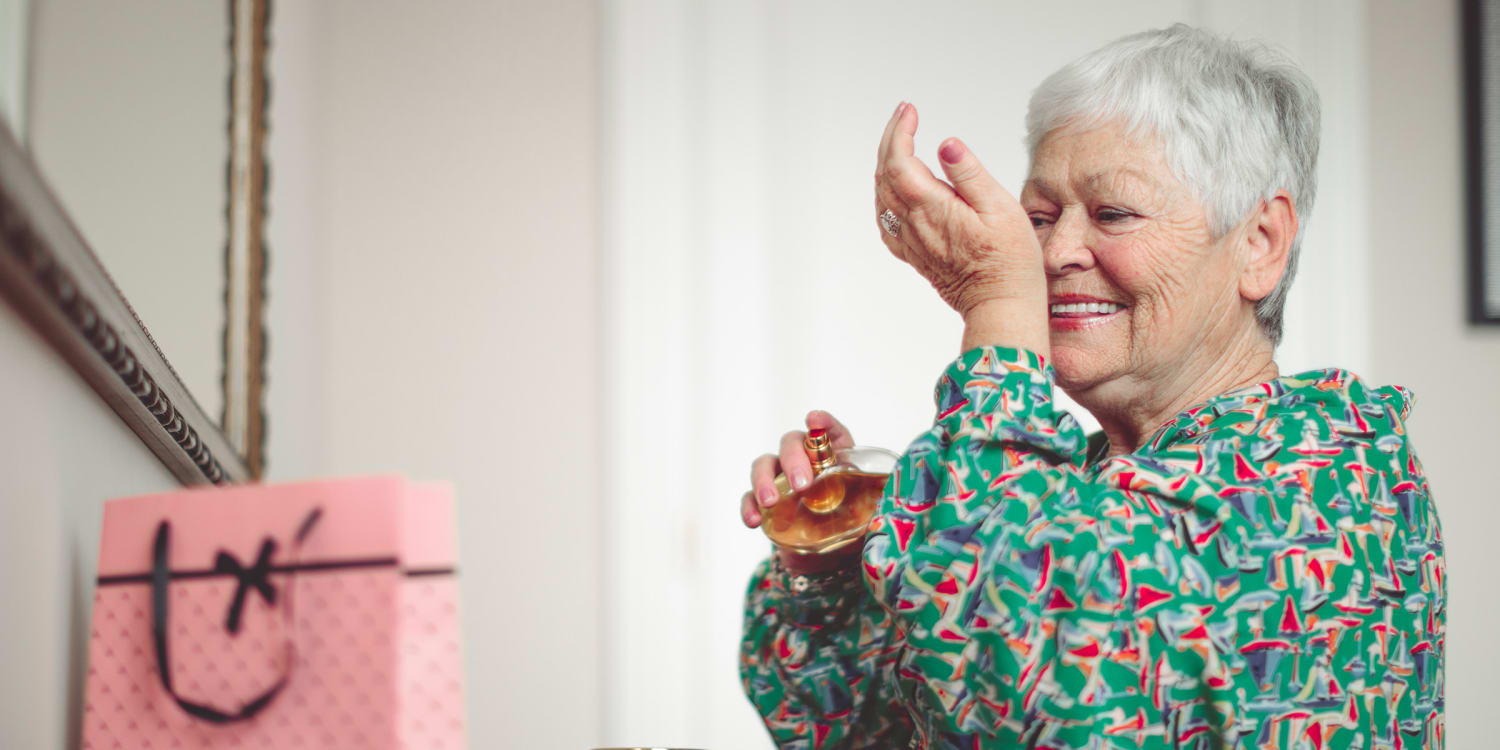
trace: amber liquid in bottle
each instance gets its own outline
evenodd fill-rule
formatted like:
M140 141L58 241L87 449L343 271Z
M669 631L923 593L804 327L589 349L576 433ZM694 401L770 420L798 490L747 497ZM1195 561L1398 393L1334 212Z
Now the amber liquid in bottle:
M880 503L884 488L897 456L878 448L861 447L833 450L825 430L812 430L803 444L814 469L814 478L804 489L797 491L791 488L783 474L775 478L779 499L772 507L762 509L764 530L768 537L784 550L804 554L823 554L861 540L870 521Z

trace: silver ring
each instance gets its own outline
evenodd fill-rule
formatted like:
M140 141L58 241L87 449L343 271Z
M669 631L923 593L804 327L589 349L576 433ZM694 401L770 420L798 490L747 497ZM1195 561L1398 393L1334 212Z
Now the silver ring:
M894 213L891 209L886 209L879 217L881 225L885 232L894 238L898 238L902 222Z

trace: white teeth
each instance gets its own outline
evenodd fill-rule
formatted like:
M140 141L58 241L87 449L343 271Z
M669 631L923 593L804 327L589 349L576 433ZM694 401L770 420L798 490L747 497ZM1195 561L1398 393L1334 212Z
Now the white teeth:
M1099 303L1091 302L1086 303L1054 304L1050 306L1050 311L1053 315L1066 314L1113 314L1123 308L1119 305L1114 303Z

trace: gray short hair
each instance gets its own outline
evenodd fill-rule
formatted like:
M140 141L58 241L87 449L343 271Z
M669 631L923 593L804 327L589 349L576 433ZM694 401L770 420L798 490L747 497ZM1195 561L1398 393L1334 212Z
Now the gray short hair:
M1320 125L1320 99L1309 78L1285 55L1261 43L1239 42L1179 23L1173 27L1128 35L1072 62L1045 79L1031 97L1026 123L1028 152L1033 159L1044 135L1062 126L1090 127L1118 119L1132 133L1148 133L1161 138L1169 165L1202 202L1215 238L1223 236L1281 188L1291 193L1300 223L1284 272L1275 289L1256 305L1256 320L1274 345L1281 340L1285 299L1296 270L1302 235L1314 204Z

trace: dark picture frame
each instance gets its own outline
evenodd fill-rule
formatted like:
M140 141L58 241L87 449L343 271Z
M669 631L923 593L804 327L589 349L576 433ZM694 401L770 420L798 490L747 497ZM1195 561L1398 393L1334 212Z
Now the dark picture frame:
M1477 325L1500 325L1500 0L1463 0L1461 9L1464 101L1466 185L1468 198L1468 316L1471 323Z

